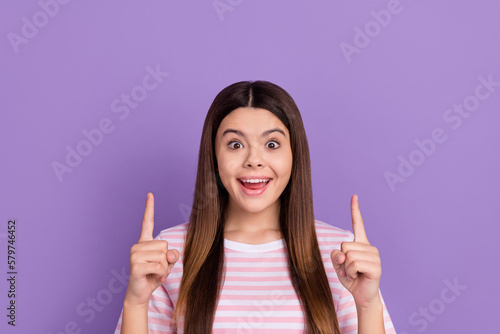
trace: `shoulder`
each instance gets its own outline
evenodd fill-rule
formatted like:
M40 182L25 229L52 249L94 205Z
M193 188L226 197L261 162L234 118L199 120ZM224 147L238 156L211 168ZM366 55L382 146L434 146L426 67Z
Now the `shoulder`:
M350 242L354 240L354 235L351 231L347 230L331 225L319 220L315 219L315 227L318 243L324 245L339 245L343 242Z
M184 248L185 238L187 231L189 222L185 222L180 224L164 229L153 239L158 240L167 240L169 249L172 248L176 249L180 251Z

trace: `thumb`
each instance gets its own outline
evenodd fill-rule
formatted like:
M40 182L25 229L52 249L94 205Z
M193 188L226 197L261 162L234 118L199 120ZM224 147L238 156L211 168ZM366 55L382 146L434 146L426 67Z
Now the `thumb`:
M345 255L339 250L336 249L331 252L331 257L332 263L335 269L337 270L341 268L343 263L345 262Z
M346 274L345 267L345 262L346 258L344 253L339 250L335 250L331 252L331 257L333 266L341 283L345 286L344 283L346 278L345 277L345 272Z
M175 249L172 249L167 252L167 262L168 260L169 264L173 264L176 263L180 256L180 255L179 251Z

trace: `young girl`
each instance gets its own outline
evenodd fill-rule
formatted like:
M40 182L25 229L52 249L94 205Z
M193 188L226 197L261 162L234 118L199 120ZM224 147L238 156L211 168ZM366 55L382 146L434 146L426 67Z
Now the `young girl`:
M266 81L243 81L228 86L217 95L206 116L201 139L193 205L189 221L164 230L153 240L154 201L152 193L148 193L139 242L132 246L130 256L130 275L122 311L115 333L128 334L155 333L180 333L193 334L216 333L332 333L389 334L395 332L380 291L381 264L378 249L368 243L356 195L351 197L351 210L353 233L322 222L314 218L309 149L301 115L292 97L281 87Z

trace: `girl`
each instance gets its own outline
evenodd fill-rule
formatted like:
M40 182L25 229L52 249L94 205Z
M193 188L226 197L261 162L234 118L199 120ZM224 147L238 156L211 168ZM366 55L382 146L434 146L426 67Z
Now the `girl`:
M319 221L314 218L309 150L301 115L292 97L281 87L266 81L245 81L232 84L221 91L212 103L205 120L201 139L193 207L188 222L164 230L153 240L154 195L148 193L139 242L132 246L130 256L130 275L122 311L115 333L130 334L153 333L183 333L190 334L219 333L360 333L365 334L396 333L379 289L381 266L378 250L367 240L356 194L351 199L352 233Z

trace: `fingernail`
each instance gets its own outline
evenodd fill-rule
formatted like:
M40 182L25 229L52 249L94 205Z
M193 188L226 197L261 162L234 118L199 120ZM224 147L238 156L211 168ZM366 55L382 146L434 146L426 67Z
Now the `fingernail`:
M341 254L338 254L336 257L336 261L339 262L340 262L341 258Z

